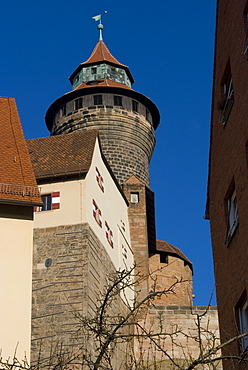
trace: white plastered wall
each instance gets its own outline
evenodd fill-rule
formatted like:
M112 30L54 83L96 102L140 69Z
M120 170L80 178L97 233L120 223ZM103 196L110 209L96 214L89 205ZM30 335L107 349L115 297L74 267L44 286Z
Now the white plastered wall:
M32 275L32 256L33 234L33 221L4 218L0 218L0 290L1 294L0 313L0 331L1 329L0 342L1 356L4 361L9 358L12 360L14 355L20 360L24 360L25 356L29 362L30 356L31 330L31 309Z
M70 181L58 182L54 183L46 184L39 186L41 190L41 195L50 194L59 191L60 193L60 208L52 210L39 212L35 212L34 221L34 228L42 228L58 226L63 225L69 225L82 223L86 222L85 201L86 197L85 192L85 180L72 180Z
M98 140L97 140L90 169L86 177L87 207L87 220L91 227L102 243L110 256L117 270L120 269L128 268L133 265L133 254L130 245L130 236L128 218L127 205L123 197L112 178L102 159L99 146ZM101 211L102 217L102 227L100 227L93 216L93 199ZM106 238L105 221L107 222L113 233L113 249ZM104 185L104 193L100 188L96 179L96 166L103 179Z

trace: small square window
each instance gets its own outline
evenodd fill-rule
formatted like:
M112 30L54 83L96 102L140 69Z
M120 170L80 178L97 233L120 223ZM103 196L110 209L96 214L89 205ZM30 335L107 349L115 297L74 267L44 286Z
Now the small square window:
M168 255L165 253L161 253L160 256L160 263L163 263L168 264Z
M138 102L134 100L132 100L132 109L134 112L138 112Z
M131 193L130 202L133 203L138 203L139 201L139 193L137 192L133 193Z
M122 97L120 96L114 96L114 105L117 106L122 106Z
M41 208L40 206L40 211L44 211L51 210L52 208L52 195L50 194L45 194L47 195L42 195L41 197L43 204Z
M102 95L94 95L94 105L102 105Z
M98 73L97 72L97 68L96 67L92 67L91 69L91 73L94 74Z
M75 100L75 110L81 109L82 107L82 98L79 98Z

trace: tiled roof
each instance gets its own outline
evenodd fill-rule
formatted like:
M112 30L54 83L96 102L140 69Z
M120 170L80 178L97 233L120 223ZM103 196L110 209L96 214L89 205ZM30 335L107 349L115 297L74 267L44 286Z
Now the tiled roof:
M134 83L134 80L129 70L128 66L125 65L121 63L111 54L109 50L105 44L101 39L96 45L92 53L88 59L84 62L79 64L79 65L69 78L70 82L72 83L74 76L83 68L90 65L104 63L102 62L106 62L121 68L125 70L128 75L130 79L131 83Z
M172 255L175 255L186 262L187 263L192 267L192 262L184 255L180 249L172 245L165 241L157 240L156 241L156 250L159 251L165 252Z
M91 55L88 60L80 64L82 65L95 63L103 61L107 61L111 63L117 64L122 67L125 68L127 68L128 67L122 64L111 54L109 50L105 44L101 39L96 45Z
M46 178L67 176L86 173L90 167L94 148L97 135L98 135L98 131L94 130L85 131L63 135L54 136L28 140L27 142L32 163L37 180Z
M112 80L106 79L99 79L101 80L96 80L88 82L84 82L82 83L77 87L73 90L77 90L86 88L90 88L98 86L101 87L101 86L112 87L118 87L130 90L132 90L132 88L126 85Z
M0 97L0 121L1 125L0 136L1 147L0 154L0 198L1 202L9 201L13 202L13 201L29 203L41 203L39 192L32 167L27 147L14 98Z

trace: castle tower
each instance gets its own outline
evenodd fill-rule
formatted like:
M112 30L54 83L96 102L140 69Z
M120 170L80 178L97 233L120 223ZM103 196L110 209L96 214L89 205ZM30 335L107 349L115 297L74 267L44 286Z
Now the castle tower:
M134 81L128 67L120 63L110 52L100 37L89 59L79 65L69 78L72 85L73 90L57 99L48 109L46 115L46 124L52 135L66 134L71 132L98 129L102 148L105 156L120 185L132 175L137 175L148 187L150 182L149 177L149 164L155 145L155 137L154 132L159 124L160 118L159 112L155 104L147 97L135 91L131 87Z

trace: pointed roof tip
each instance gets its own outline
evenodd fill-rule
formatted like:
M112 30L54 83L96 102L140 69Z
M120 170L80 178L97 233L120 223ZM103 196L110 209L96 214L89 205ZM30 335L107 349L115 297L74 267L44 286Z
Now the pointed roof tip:
M124 181L124 184L141 184L147 187L145 183L135 174L133 174L129 176L129 178Z
M129 69L129 67L119 62L110 52L103 40L99 40L96 45L89 58L84 62L79 64L79 65L69 78L69 79L72 84L72 79L81 68L86 66L89 65L100 63L105 61L113 65L118 66L124 69L125 69L126 72L132 84L134 83L134 80L132 75Z
M124 68L128 68L127 66L121 63L112 55L102 39L99 39L93 51L90 56L86 61L81 64L82 65L104 61L109 61L107 62L113 63L119 65Z

